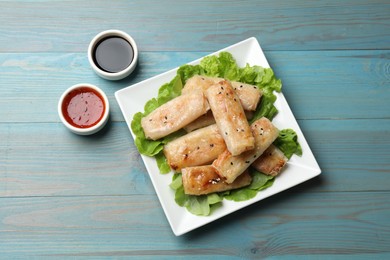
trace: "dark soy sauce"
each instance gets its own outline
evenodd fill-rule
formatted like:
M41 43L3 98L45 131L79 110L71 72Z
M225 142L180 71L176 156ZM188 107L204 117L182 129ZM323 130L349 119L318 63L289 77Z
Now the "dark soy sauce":
M119 72L125 69L130 65L132 61L134 56L134 52L132 47L130 43L121 37L114 36L112 37L108 37L103 39L97 43L93 53L93 58L96 65L101 69L105 71L110 73L114 73Z

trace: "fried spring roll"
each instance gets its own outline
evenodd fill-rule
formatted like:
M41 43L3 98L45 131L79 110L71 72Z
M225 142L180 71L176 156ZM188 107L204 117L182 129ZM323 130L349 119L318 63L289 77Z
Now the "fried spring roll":
M213 115L211 110L210 109L207 113L201 116L189 124L184 127L185 131L187 132L191 132L197 129L211 125L216 123Z
M202 165L210 163L218 157L226 148L225 142L220 134L218 127L214 123L214 125L199 129L180 137L170 142L164 146L163 151L168 163L173 170L179 172L183 167Z
M255 111L262 95L262 93L260 89L253 85L239 82L232 81L231 83L235 92L236 92L239 98L241 103L243 106L245 110L251 111Z
M265 174L269 175L274 176L278 175L286 164L288 160L287 158L280 149L273 145L269 145L271 146L256 160L252 163L252 166L257 170Z
M251 130L243 109L229 81L223 80L216 84L209 87L205 93L217 125L221 134L225 141L228 150L233 156L238 155L246 151L253 149L255 144L255 140L251 132Z
M192 122L186 126L184 128L186 132L190 132L200 128L208 126L216 123L213 115L211 110L210 110L204 115L203 115ZM255 112L251 111L246 110L244 111L247 119L249 120L253 117L254 113Z
M239 82L231 82L232 85L244 109L245 110L252 111L256 110L256 108L262 95L261 90L256 87L256 86ZM225 79L215 77L211 77L196 75L187 80L185 85L182 90L182 93L188 93L194 90L203 89L201 90L205 91L211 86Z
M263 117L255 121L251 126L252 133L255 138L255 148L252 150L243 153L237 156L233 156L227 149L211 164L216 168L217 173L224 178L227 183L231 183L251 165L256 159L260 157L263 153L272 143L276 139L278 135L279 131L267 118Z
M202 91L195 91L193 92L179 96L162 105L141 120L141 124L146 137L150 139L155 140L166 136L182 128L202 115L206 113L209 108L208 103Z
M211 193L225 191L240 188L246 186L250 184L252 179L250 175L247 171L239 176L233 183L229 184L223 181L223 180L216 172L214 168L210 164L205 166L199 166L183 168L182 171L182 178L183 186L185 194L192 195L202 195Z

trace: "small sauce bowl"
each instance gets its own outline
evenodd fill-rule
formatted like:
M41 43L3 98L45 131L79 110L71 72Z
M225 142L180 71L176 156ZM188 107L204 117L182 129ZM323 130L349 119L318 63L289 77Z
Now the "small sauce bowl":
M91 66L96 73L104 79L113 80L120 80L130 75L134 70L138 62L138 50L137 45L133 38L125 32L118 30L106 30L96 35L89 44L88 51L88 59Z
M67 89L61 96L58 103L58 110L59 116L63 124L72 132L81 135L90 135L96 133L104 127L108 120L110 107L109 106L109 102L104 92L99 88L90 84L84 83L75 85Z

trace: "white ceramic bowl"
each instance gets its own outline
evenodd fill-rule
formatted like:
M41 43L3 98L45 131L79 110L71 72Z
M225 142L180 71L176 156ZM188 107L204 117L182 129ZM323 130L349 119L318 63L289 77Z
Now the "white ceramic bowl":
M96 73L100 76L105 79L112 80L119 80L124 78L128 76L133 72L137 65L138 61L138 50L137 45L133 38L125 32L118 30L106 30L96 35L92 40L89 45L88 50L88 59L91 66ZM109 72L102 69L95 63L94 54L96 46L103 40L111 37L119 37L126 40L131 46L133 50L133 56L128 67L118 72Z
M105 93L99 88L93 85L87 83L78 84L74 85L66 90L61 96L58 103L58 113L60 118L62 122L68 129L74 133L81 135L90 135L95 133L101 130L106 124L108 120L110 108L108 99ZM94 92L98 93L97 97L102 100L104 105L104 109L101 116L99 112L99 118L96 123L90 126L76 126L78 125L69 121L73 120L68 116L63 113L67 113L67 104L71 96L75 93L74 91L88 92L87 89L91 90L92 94ZM84 100L81 102L85 102ZM94 107L90 107L91 109Z

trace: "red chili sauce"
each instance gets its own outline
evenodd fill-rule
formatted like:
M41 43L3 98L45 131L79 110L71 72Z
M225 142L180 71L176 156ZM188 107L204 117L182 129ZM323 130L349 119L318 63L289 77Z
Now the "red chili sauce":
M106 109L105 106L103 97L95 90L88 87L81 87L71 91L67 94L62 105L62 112L67 122L71 124L72 126L80 128L88 128L93 126L97 124L102 118Z

